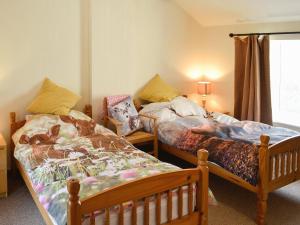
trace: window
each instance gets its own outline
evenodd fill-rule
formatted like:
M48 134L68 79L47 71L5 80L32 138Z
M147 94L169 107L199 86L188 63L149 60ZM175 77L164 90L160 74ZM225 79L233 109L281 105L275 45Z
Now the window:
M275 123L290 125L300 127L300 40L270 40L270 65L271 83L272 101L273 119Z

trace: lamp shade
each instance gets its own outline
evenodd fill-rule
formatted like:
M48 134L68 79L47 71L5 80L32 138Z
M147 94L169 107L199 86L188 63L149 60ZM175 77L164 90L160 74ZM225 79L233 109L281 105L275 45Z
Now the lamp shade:
M197 83L197 86L198 94L203 95L207 95L211 94L211 82L207 81L201 81Z

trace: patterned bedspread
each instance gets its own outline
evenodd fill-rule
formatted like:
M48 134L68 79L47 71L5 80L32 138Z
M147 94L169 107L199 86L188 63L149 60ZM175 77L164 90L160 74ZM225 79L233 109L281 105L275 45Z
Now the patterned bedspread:
M75 177L79 179L81 185L80 194L80 198L86 197L101 191L128 181L163 172L175 171L179 168L167 163L164 163L149 155L135 148L124 139L119 138L110 131L99 125L89 118L80 112L72 111L69 116L38 115L28 117L25 126L16 132L13 138L16 145L15 156L21 163L29 176L41 203L54 219L57 224L61 225L66 224L68 194L66 186L66 182L69 177Z
M266 134L270 136L270 144L273 144L292 136L299 135L299 133L286 128L274 127L265 124L249 121L239 121L226 115L219 114L214 120L210 119L206 119L202 116L193 116L181 117L171 110L167 113L167 108L164 107L147 111L147 107L140 112L158 117L158 128L159 140L164 143L190 153L196 155L197 150L203 148L209 150L209 160L215 163L253 185L257 185L258 173L258 149L259 139L262 134ZM149 131L154 128L149 120L143 120L145 127Z

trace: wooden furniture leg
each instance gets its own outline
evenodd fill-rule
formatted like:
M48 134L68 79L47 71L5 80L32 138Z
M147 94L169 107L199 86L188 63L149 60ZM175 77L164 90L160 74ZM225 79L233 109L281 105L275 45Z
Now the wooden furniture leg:
M199 225L207 225L208 223L208 208L206 204L207 204L208 200L208 196L209 188L208 190L209 182L209 172L207 160L208 160L208 153L206 150L202 149L197 152L198 166L198 167L201 171L201 174L198 185L198 190L200 198L197 198L198 203L197 204L199 208L198 209L200 214L199 219Z
M259 225L263 225L265 224L265 220L267 209L267 204L268 194L266 193L262 194L258 193L257 196L257 224Z
M263 134L260 138L261 142L259 150L259 180L257 196L258 196L257 209L257 224L260 225L264 225L265 223L265 219L267 208L267 202L269 190L268 188L269 180L269 175L270 159L269 150L268 146L269 146L270 137Z

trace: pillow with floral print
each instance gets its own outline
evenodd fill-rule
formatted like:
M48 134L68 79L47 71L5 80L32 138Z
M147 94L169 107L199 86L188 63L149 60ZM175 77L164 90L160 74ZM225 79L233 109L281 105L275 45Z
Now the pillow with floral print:
M112 95L114 96L109 96L105 97L103 107L103 113L104 111L103 115L107 115L111 117L111 115L109 111L108 112L108 108L114 106L119 103L126 99L127 98L131 96L127 95Z
M117 104L108 108L110 115L115 119L122 123L123 123L123 125L120 131L120 135L125 136L130 134L137 130L141 129L143 126L141 121L138 115L138 113L131 98L132 97L129 97Z

